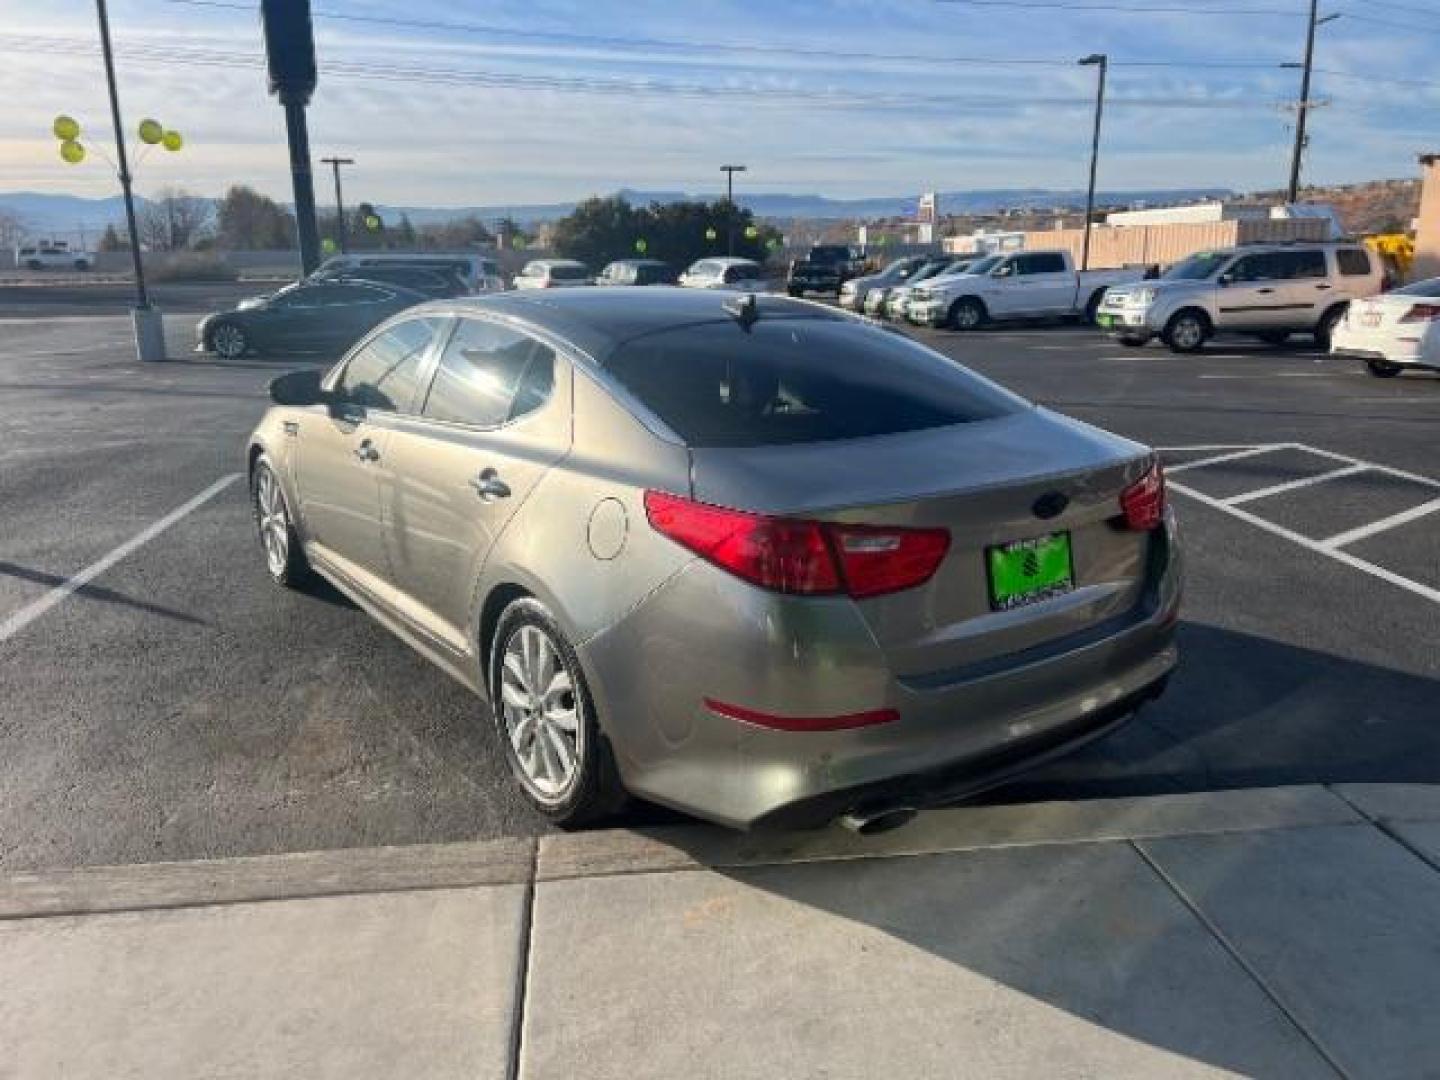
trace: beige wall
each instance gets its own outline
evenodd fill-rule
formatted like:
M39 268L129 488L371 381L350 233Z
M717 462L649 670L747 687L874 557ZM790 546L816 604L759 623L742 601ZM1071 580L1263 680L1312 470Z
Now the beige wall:
M1240 243L1289 240L1320 240L1327 236L1329 222L1319 219L1268 220L1264 219L1186 224L1175 223L1134 227L1099 226L1091 231L1090 269L1099 269L1155 264L1168 266L1198 251L1235 246ZM1079 229L1031 231L1025 234L1025 248L1031 250L1069 250L1078 265L1083 243L1083 231Z
M1411 278L1418 279L1440 275L1440 154L1421 155L1420 162L1422 169L1422 192L1416 243L1416 258Z

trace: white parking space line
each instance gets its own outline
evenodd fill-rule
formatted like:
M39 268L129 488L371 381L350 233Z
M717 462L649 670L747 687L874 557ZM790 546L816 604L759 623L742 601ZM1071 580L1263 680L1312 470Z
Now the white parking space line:
M1254 446L1210 457L1166 467L1166 474L1172 474L1238 460L1289 448L1287 444L1271 444L1260 446ZM1192 449L1190 448L1170 448L1174 449Z
M1323 542L1315 540L1267 520L1241 508L1230 506L1220 500L1172 481L1169 485L1171 489L1239 519L1258 528L1380 579L1432 602L1440 604L1440 590L1417 582Z
M241 477L241 473L233 473L221 478L179 507L146 528L38 599L17 611L0 623L0 642L8 640L90 582L203 505Z
M1228 506L1234 506L1270 496L1303 488L1315 484L1341 478L1368 470L1368 465L1350 465L1332 471L1288 481L1220 500Z
M1198 374L1197 378L1204 380L1261 380L1291 378L1314 378L1329 377L1334 373L1328 372L1272 372L1268 373L1239 374L1225 373ZM1349 371L1341 374L1351 374Z
M1321 542L1322 546L1329 549L1339 548L1388 530L1411 522L1440 510L1440 499L1435 499L1369 524L1355 528L1328 538Z

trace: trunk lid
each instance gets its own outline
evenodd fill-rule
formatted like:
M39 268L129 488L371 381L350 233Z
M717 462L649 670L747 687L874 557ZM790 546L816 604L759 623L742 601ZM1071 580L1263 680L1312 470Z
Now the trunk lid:
M1117 527L1120 491L1143 475L1151 456L1145 447L1036 407L991 420L864 439L780 446L691 450L693 497L703 502L778 515L857 524L947 528L952 541L932 579L915 588L857 602L897 677L964 675L964 668L1079 632L1133 609L1141 597L1149 536ZM1040 537L1068 533L1073 571L1073 590L1005 611L993 607L987 548ZM1054 516L1038 516L1037 500L1051 503L1042 508Z

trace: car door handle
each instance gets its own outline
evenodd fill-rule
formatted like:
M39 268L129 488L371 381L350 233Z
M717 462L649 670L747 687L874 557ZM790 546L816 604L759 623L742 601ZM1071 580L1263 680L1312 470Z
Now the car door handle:
M1270 294L1274 292L1274 288L1268 287L1263 287L1256 290L1258 294Z
M1331 283L1320 283L1315 286L1318 290L1328 290L1334 287Z
M495 469L488 468L469 481L470 485L479 495L482 501L491 502L497 499L509 497L511 493L510 486L500 479Z
M381 455L371 439L366 438L358 445L354 451L355 456L362 462L372 462L378 460Z

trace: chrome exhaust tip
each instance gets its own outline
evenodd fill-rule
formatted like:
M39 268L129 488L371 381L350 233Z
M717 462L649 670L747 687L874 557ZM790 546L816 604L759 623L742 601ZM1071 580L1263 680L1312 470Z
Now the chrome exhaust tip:
M897 829L907 824L917 816L918 810L914 807L902 805L893 805L873 808L856 808L838 818L840 826L859 835L868 836L876 835Z

